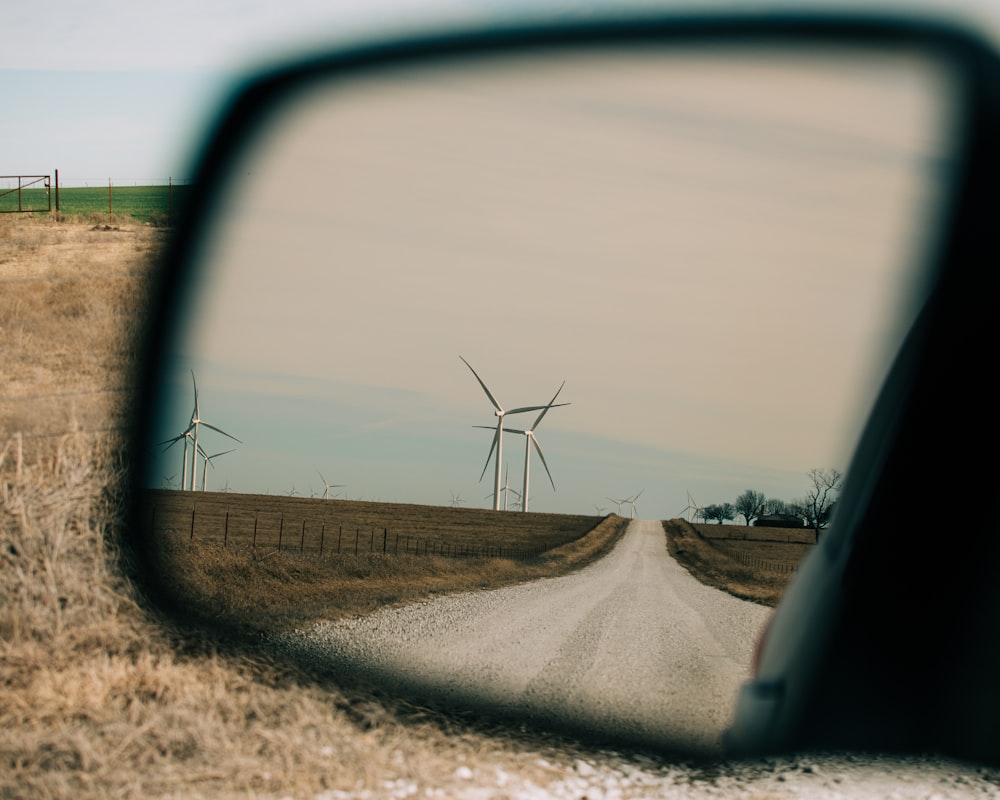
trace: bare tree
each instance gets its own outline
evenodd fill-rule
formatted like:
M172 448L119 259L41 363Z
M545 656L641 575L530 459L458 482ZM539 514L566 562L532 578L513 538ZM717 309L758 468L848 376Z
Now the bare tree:
M781 499L770 498L765 501L765 506L761 514L794 516L798 514L798 510L796 506Z
M735 509L736 513L744 517L746 526L752 525L753 521L759 517L763 512L766 499L765 495L761 492L748 489L737 498L735 504Z
M721 504L713 504L705 507L699 512L703 520L715 520L721 525L724 520L731 520L735 518L736 513L733 504L728 502Z
M817 543L820 530L828 524L832 516L832 512L836 499L835 495L841 488L843 480L842 472L834 468L826 469L813 468L808 474L812 487L809 493L797 504L801 513L809 526L813 528Z

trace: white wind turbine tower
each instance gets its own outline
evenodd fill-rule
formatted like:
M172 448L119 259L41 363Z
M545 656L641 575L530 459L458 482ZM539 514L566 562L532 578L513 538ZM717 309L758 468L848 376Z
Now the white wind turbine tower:
M494 412L497 418L497 423L493 440L480 480L484 476L495 448L496 452L495 467L494 496L494 510L500 510L501 475L502 459L502 444L503 422L505 415L540 410L546 406L522 407L505 411L480 377L467 361L460 354L460 358L472 372L483 389L494 408Z
M208 467L211 466L214 468L213 460L216 458L234 451L234 449L224 451L211 455L211 456L206 453L203 448L199 447L199 453L203 459L203 481L202 490L203 492L207 491L207 481Z
M324 491L322 499L327 500L329 499L329 492L331 488L343 488L345 485L334 484L330 484L323 476L319 471L317 471L324 485Z
M506 429L508 432L520 434L526 436L524 473L522 497L523 501L521 511L528 512L530 462L531 446L534 446L542 462L554 491L556 490L555 485L541 449L534 432L549 409L555 407L554 403L565 384L564 380L553 397L543 409L528 430ZM567 402L558 406L570 405Z
M199 426L203 426L222 434L242 444L240 440L217 427L201 419L200 414L199 398L197 386L193 370L191 372L194 391L194 409L189 423L188 430L192 432L193 438L193 447L192 470L190 486L191 490L195 490L196 482Z

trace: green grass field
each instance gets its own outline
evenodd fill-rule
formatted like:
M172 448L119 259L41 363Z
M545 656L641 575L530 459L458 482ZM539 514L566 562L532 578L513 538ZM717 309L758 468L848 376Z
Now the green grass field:
M140 222L158 225L169 225L186 197L190 187L186 185L112 186L110 200L108 185L89 187L61 187L59 191L59 213L65 215L111 219L129 217ZM30 187L19 192L7 180L0 188L0 212L31 211L35 213L48 213L51 200L51 212L56 213L55 188L48 190L42 187Z

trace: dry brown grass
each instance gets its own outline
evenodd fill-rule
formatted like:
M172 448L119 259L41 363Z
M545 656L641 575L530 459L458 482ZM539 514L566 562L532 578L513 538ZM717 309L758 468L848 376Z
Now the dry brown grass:
M811 549L812 532L732 526L694 525L683 520L676 519L664 522L669 553L702 583L721 589L739 598L775 607L794 574L794 569ZM759 541L772 538L787 541ZM729 529L723 533L719 527Z
M497 785L499 771L542 786L570 774L575 753L563 743L532 741L496 734L486 737L449 719L308 680L261 656L227 650L210 637L167 626L147 609L142 596L119 569L123 467L120 442L103 431L115 397L108 388L128 385L121 361L100 356L121 346L136 320L149 256L159 245L159 231L138 226L115 233L114 243L83 224L19 218L0 220L0 324L7 372L0 421L0 742L0 798L309 797L334 788L349 796L388 797L435 788L446 798L475 785ZM45 403L23 400L28 396L48 398Z
M120 429L122 403L134 357L135 333L145 294L145 264L162 243L163 231L137 225L112 231L96 231L86 224L60 224L47 217L33 220L0 215L0 338L4 343L4 357L0 363L0 383L4 388L0 403L0 431L23 431L28 437L50 436L79 428L90 431Z
M608 551L627 528L627 520L614 516L601 521L588 518L591 529L531 559L487 558L457 558L423 555L361 552L357 557L352 551L320 556L316 553L298 554L296 535L288 550L279 552L272 547L252 549L245 544L222 547L219 542L188 538L185 532L159 536L158 562L163 573L172 576L167 588L175 606L206 621L247 633L274 632L369 612L446 593L495 588L534 579L561 575L586 565ZM453 517L452 509L441 508L437 513Z
M153 526L142 538L156 543L154 573L169 576L163 587L173 606L207 621L246 632L274 632L415 601L443 593L502 587L527 580L560 575L581 567L608 551L624 532L628 523L624 518L540 513L523 514L432 506L272 496L151 490L138 499L138 518ZM446 557L426 554L431 543L435 547L478 548L481 557ZM518 556L514 558L487 549L501 548Z

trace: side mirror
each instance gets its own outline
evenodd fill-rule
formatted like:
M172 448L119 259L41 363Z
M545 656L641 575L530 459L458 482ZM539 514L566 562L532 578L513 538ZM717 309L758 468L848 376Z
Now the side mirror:
M449 497L480 498L500 515L501 463L522 472L509 437L524 436L523 506L553 515L587 515L605 497L642 497L641 516L659 521L678 516L690 491L724 500L751 486L794 500L810 467L848 463L896 351L947 280L955 204L962 200L973 71L960 34L898 22L705 18L584 25L415 41L318 57L257 78L237 95L206 146L187 216L163 265L134 447L139 458L132 530L150 591L175 610L187 607L192 586L163 553L194 539L199 507L216 546L256 549L263 497L325 503L334 484L347 484L354 503L395 502L450 512ZM374 676L404 693L514 717L520 714L671 748L715 752L766 609L749 607L737 630L686 643L689 651L650 651L630 700L604 707L610 674L572 698L538 702L515 676L529 655L501 636L484 669L451 661L451 668L401 657L373 664L359 655L329 657L344 677ZM863 444L848 473L854 491L838 509L831 549L864 528L886 454ZM281 554L287 509L274 507L280 518L274 558L306 558L306 535L324 537L335 523L301 506L289 535L301 553ZM704 709L702 695L670 686L684 664L697 664L719 705ZM545 414L545 450L529 488L530 420ZM371 554L378 530L388 572L392 509L370 533ZM597 632L588 653L598 665L612 660ZM479 538L496 538L500 517L482 517ZM503 405L533 410L506 429ZM455 691L452 679L478 672L478 681ZM712 631L716 611L690 610ZM174 491L161 491L165 475L181 476ZM238 510L244 517L239 541L230 525ZM797 645L822 654L819 639ZM871 442L887 433L868 424ZM907 399L890 387L896 409Z

